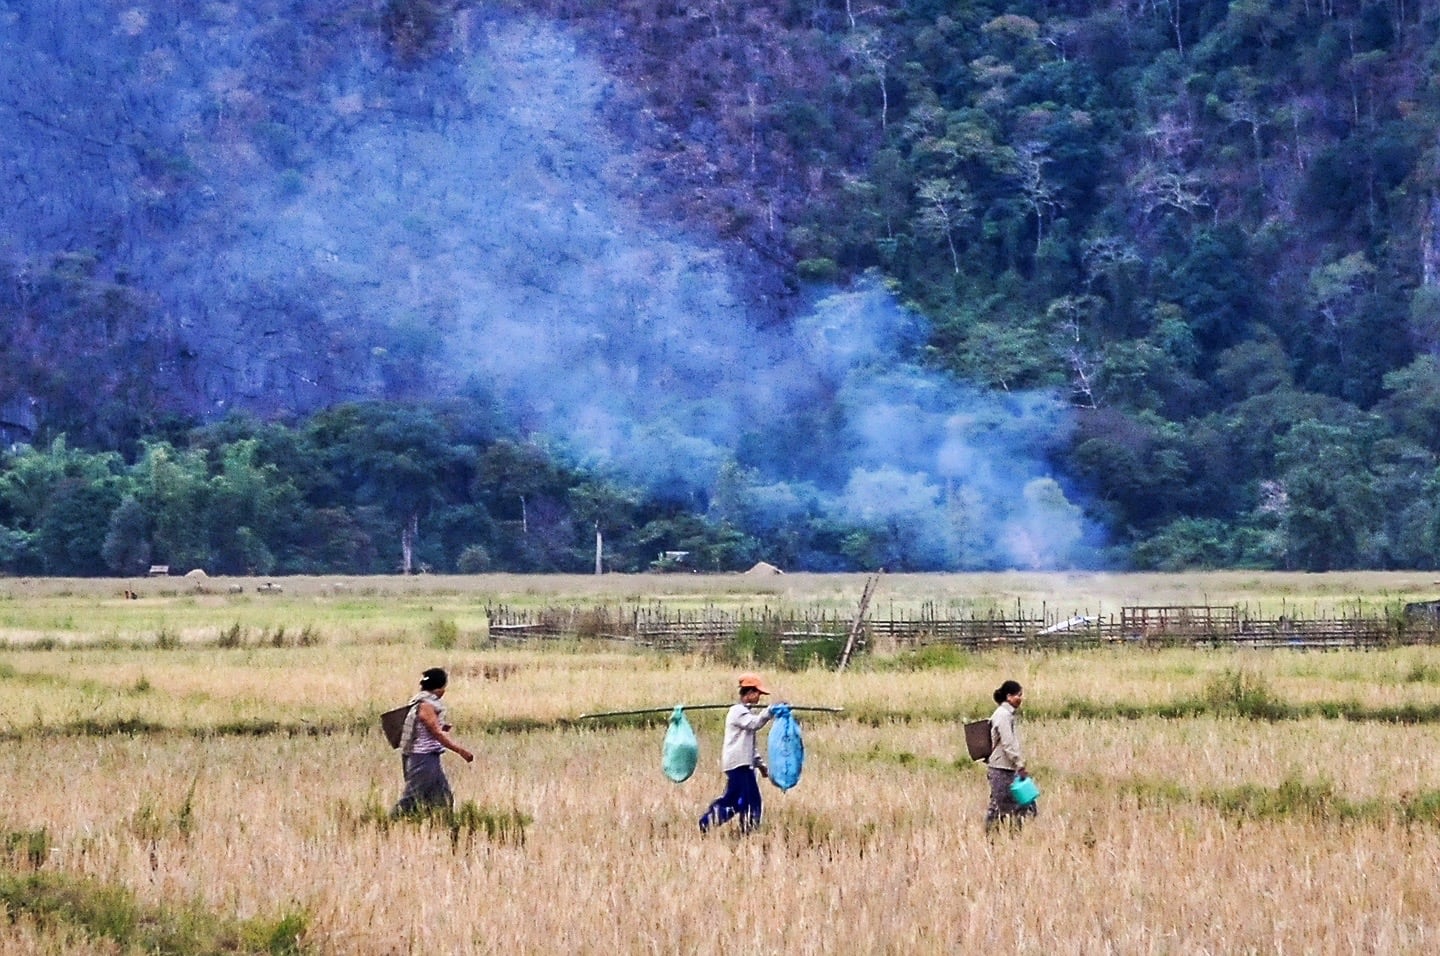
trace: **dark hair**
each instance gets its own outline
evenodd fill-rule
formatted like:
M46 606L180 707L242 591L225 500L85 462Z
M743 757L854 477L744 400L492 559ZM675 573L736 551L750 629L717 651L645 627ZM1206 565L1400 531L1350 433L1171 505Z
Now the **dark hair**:
M428 669L422 672L419 688L426 690L434 690L445 687L448 682L448 676L445 670L437 667Z
M1007 697L1022 692L1022 687L1016 680L1006 680L994 691L993 696L994 701L998 704L1004 702Z

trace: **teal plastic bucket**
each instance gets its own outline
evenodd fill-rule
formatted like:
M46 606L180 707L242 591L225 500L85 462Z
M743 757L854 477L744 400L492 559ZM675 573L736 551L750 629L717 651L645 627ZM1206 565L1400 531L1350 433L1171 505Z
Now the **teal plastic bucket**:
M1032 777L1016 778L1010 786L1010 792L1014 800L1021 806L1026 806L1034 802L1039 797L1039 788Z

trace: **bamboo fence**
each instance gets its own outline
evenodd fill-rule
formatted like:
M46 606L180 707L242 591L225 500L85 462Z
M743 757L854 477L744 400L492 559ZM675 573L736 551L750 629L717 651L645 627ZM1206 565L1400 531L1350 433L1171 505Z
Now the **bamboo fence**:
M864 650L911 650L941 645L979 651L992 648L1055 649L1114 645L1223 647L1358 648L1440 643L1440 620L1434 616L1397 613L1357 613L1308 617L1286 614L1262 618L1236 606L1130 606L1105 615L1082 612L990 613L962 616L940 613L932 604L915 611L861 620L857 647ZM856 621L844 613L824 610L804 611L758 608L738 611L711 607L687 612L660 606L608 606L517 609L495 604L488 607L489 641L502 645L561 640L601 641L663 651L708 653L745 643L774 642L788 656L829 656L828 651L842 646Z

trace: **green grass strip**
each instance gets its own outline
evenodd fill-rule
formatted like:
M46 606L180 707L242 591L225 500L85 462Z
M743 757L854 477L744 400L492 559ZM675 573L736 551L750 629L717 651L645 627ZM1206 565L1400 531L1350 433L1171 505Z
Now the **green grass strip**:
M129 888L60 873L0 874L0 902L12 923L21 913L32 917L40 927L69 925L91 936L112 940L129 953L157 954L161 956L203 956L207 954L286 954L300 956L306 952L300 940L308 925L308 916L297 909L273 919L233 920L196 906L170 907L141 906Z
M397 815L373 793L358 809L343 802L338 807L339 820L349 829L374 828L385 834L397 827L419 827L448 832L453 849L458 852L468 850L479 840L523 847L533 818L516 807L500 807L484 805L468 800L454 807L428 807Z
M1196 804L1215 809L1225 817L1241 822L1266 822L1290 819L1327 823L1346 822L1379 824L1440 825L1440 790L1423 790L1390 799L1352 800L1337 792L1333 784L1327 781L1307 781L1291 777L1270 786L1257 783L1246 783L1228 787L1191 790L1169 782L1144 779L1117 780L1096 774L1070 776L1071 783L1078 787L1131 797L1141 806Z

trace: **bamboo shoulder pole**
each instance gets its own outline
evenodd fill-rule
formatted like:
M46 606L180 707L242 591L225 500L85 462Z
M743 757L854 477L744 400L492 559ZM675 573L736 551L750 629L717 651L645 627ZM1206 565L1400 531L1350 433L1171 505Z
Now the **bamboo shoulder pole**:
M581 714L577 719L591 719L595 718L629 716L656 713L670 713L678 706L684 711L727 709L734 705L725 702L725 704L679 705L629 710ZM841 707L815 706L805 706L789 705L792 711L803 712L817 712L840 713L845 709Z

